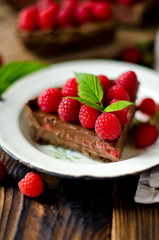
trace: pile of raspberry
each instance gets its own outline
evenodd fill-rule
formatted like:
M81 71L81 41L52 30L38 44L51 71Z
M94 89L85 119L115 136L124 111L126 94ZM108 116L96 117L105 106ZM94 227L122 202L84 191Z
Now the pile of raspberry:
M80 123L84 128L95 130L100 139L109 140L113 140L119 137L121 132L124 127L129 121L131 117L131 111L130 106L122 110L114 112L107 112L103 113L78 101L78 100L69 97L78 97L78 84L75 78L71 78L66 81L61 90L54 88L50 88L45 90L39 95L38 100L38 104L41 109L46 112L50 113L54 113L58 114L61 119L66 122L73 123ZM102 101L103 106L105 107L118 101L123 100L132 101L136 94L138 86L138 82L136 74L132 70L124 73L115 80L111 81L107 76L103 75L98 75L104 94Z
M65 0L58 2L51 0L39 0L36 4L29 6L25 8L20 11L18 21L18 25L19 29L25 30L32 31L39 29L47 30L54 29L65 28L71 26L77 26L88 22L101 21L106 21L112 17L112 11L111 7L109 3L104 1L94 1L90 0L86 1L70 0Z
M106 21L111 18L112 18L113 14L112 6L111 4L115 2L121 4L129 6L133 3L134 0L89 0L85 1L75 0L64 0L60 1L50 0L39 0L36 4L26 7L19 12L18 23L18 28L22 30L33 31L38 29L47 30L52 30L64 28L71 26L76 26L90 22L97 22Z

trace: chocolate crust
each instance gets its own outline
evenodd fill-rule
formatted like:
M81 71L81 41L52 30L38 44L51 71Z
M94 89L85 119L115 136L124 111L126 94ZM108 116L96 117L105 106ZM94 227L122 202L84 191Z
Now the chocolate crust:
M34 140L40 143L47 143L55 145L61 147L69 149L73 149L84 154L85 155L92 158L98 159L104 162L108 162L112 161L115 162L119 160L122 152L131 122L130 120L123 129L118 139L112 141L108 141L100 139L97 135L94 130L90 130L83 127L77 122L75 123L67 123L61 120L59 116L55 114L51 114L44 112L39 108L37 103L37 99L32 99L26 103L24 107L31 131L32 137L33 135ZM135 111L135 106L131 106L131 119L133 118Z
M49 56L48 55L52 56L66 53L75 51L77 52L82 50L80 49L86 49L95 47L110 42L114 37L115 30L116 26L116 20L108 20L104 22L95 22L97 23L92 22L84 24L79 26L73 27L68 27L63 29L51 30L44 30L46 31L40 30L32 31L18 30L18 35L27 48L32 50L41 55Z

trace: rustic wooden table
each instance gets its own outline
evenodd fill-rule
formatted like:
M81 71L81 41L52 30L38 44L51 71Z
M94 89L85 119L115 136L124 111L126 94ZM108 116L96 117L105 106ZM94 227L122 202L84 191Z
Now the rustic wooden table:
M7 240L44 240L104 240L155 240L159 240L159 211L158 204L150 205L143 205L134 203L134 196L139 176L130 176L121 178L97 180L75 179L66 179L42 174L45 184L45 191L38 199L31 199L26 197L18 190L17 183L30 169L19 163L11 158L0 148L0 159L5 163L8 173L7 179L0 184L0 239ZM26 50L19 40L16 35L15 25L16 13L4 1L0 0L0 52L3 54L5 62L16 60L39 60L45 62L52 62L66 60L66 56L58 58L47 59L41 58ZM153 30L149 36L151 41L154 36ZM96 56L100 57L101 51L99 48ZM76 58L76 55L69 55L70 59ZM87 56L91 57L91 52L87 52ZM82 59L82 54L77 56Z

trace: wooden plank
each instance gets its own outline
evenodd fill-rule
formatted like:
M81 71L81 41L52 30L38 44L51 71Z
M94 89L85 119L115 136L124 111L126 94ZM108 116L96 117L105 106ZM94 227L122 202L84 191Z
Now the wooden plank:
M112 222L112 230L111 234L112 236L111 240L129 239L130 240L142 240L140 239L149 240L149 239L158 240L159 238L159 232L158 228L159 224L159 210L157 204L151 205L146 205L138 204L134 202L134 197L138 179L138 175L133 177L124 178L116 180L116 187L114 199L113 215Z
M113 180L92 180L92 181L84 179L66 179L58 178L52 185L46 181L47 179L45 175L45 189L43 193L40 197L33 199L26 197L18 190L17 183L30 169L14 160L11 158L0 149L0 158L6 165L7 171L9 175L5 180L3 186L0 187L0 239L9 240L28 240L28 235L31 240L41 240L45 239L48 240L52 239L57 240L102 240L111 240L111 233L112 201ZM55 177L50 176L49 181L55 181Z

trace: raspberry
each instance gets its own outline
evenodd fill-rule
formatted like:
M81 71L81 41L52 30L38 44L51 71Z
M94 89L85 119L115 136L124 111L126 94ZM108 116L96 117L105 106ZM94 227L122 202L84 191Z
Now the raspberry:
M77 120L78 118L80 108L81 104L77 100L69 98L64 98L60 103L58 109L58 113L61 119L66 122L73 122Z
M76 5L76 0L66 0L62 2L61 3L60 8L57 15L58 26L62 28L63 28L74 25L74 13Z
M120 55L120 59L123 61L135 63L140 63L142 59L142 51L135 47L131 47L124 49Z
M121 110L112 112L119 118L119 120L122 126L124 126L128 123L131 118L131 116L130 107L128 107ZM121 100L114 99L109 103L111 104L115 103L120 101Z
M38 104L41 109L46 112L57 112L58 108L58 106L62 98L62 94L61 91L55 88L50 88L45 90L39 95L38 100Z
M125 89L125 88L119 85L115 85L113 86L109 89L107 94L106 97L106 103L109 104L113 99L124 100L130 101L130 98L128 93Z
M83 2L79 2L75 9L75 14L74 12L75 20L76 20L78 24L82 24L88 22L92 21L91 20L91 15L89 7L87 3Z
M93 16L96 20L103 21L111 18L112 14L112 12L111 8L109 4L105 2L95 2L92 6L92 14Z
M70 80L69 78L63 86L62 89L62 95L65 97L70 96L74 96L74 97L78 96L78 91L77 86L78 88L78 82L77 84L76 78L71 78Z
M111 86L111 82L106 76L102 75L98 75L97 77L99 78L102 86L102 88L105 94L106 94Z
M6 173L6 169L4 164L1 160L0 163L0 181L1 181L5 178L7 171Z
M145 98L145 100L144 98L138 107L137 105L137 110L139 110L144 113L150 116L154 116L155 114L155 103L153 99L149 98Z
M156 126L152 125L151 125L148 123L142 123L136 127L135 132L135 136L134 134L135 139L135 143L138 148L143 148L147 147L151 145L157 140L158 134Z
M25 195L31 197L37 197L42 194L44 187L43 182L40 176L39 175L32 172L31 172L27 174L26 175L18 184L20 191Z
M37 7L35 6L31 6L27 7L20 11L18 18L18 25L19 29L21 29L31 31L35 30L37 27Z
M91 107L84 105L82 105L79 112L79 120L82 126L89 129L93 129L95 125L95 122L99 115L100 115L100 111L97 110Z
M132 71L128 71L124 73L115 80L115 83L118 85L120 85L124 87L128 92L130 97L133 98L136 94L138 86L138 82L136 74Z
M54 4L48 6L48 7L40 9L37 16L38 22L39 27L42 29L51 29L55 28L56 24L56 14L58 9L58 5L56 3Z
M120 122L118 118L115 114L111 113L102 113L97 119L95 125L95 131L99 137L100 138L106 140L113 140L119 137L119 136L121 132L121 126Z
M133 2L133 0L117 0L117 2L123 5L130 6Z

